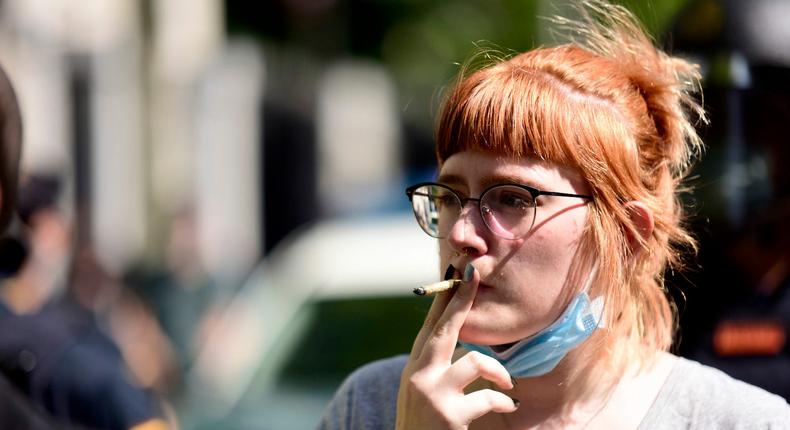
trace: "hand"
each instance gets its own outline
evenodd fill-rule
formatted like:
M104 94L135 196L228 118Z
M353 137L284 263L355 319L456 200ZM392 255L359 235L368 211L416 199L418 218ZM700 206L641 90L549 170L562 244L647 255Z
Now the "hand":
M490 412L508 413L517 410L517 401L500 392L490 389L485 389L465 394L464 388L481 377L506 390L513 388L511 377L505 368L495 359L476 352L469 352L454 363L451 362L460 330L472 306L480 280L477 272L470 264L465 271L463 283L454 290L438 294L434 300L423 325L415 340L410 356L401 377L397 408L396 430L437 429L466 430L472 421Z

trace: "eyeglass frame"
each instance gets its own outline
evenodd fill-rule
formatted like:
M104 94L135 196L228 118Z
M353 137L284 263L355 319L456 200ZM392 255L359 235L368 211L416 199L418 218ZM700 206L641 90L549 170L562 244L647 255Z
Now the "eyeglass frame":
M482 219L484 224L489 231L496 236L508 240L516 240L522 238L532 230L536 218L537 198L542 195L551 196L581 198L591 201L594 201L594 196L590 195L566 193L540 190L531 186L523 184L511 182L507 182L494 184L484 189L477 198L469 197L461 197L459 192L447 185L435 182L422 182L406 187L405 192L412 206L412 211L416 219L418 216L413 203L413 196L417 189L426 186L438 186L449 191L460 203L459 209L462 210L470 200L476 202ZM480 203L483 198L490 190L504 186L511 186L516 187L528 192L532 197L533 219L532 224L528 230L522 235L517 237L511 238L504 237L498 234L490 227L486 221L484 210ZM439 239L443 239L448 236L435 236L427 232L417 218L418 223L423 231L430 236Z

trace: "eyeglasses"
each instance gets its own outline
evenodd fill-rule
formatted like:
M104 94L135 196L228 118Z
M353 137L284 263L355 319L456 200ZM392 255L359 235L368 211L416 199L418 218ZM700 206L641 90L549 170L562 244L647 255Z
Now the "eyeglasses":
M543 195L580 198L592 200L594 196L543 191L521 184L498 184L485 189L478 198L462 198L456 191L445 185L430 182L417 184L407 188L405 192L411 202L416 219L422 229L430 236L441 239L447 237L467 202L473 201L478 203L482 219L489 230L497 236L512 240L523 238L532 229L535 219L537 197Z

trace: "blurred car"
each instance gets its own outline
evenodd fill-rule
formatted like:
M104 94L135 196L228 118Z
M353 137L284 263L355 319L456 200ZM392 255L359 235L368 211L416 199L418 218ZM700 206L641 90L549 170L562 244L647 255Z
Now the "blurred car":
M185 428L262 429L280 430L314 428L329 399L347 374L360 365L375 359L408 352L431 300L413 296L411 291L414 286L437 280L440 275L436 242L421 231L407 212L392 215L324 221L306 228L281 244L263 262L232 300L212 332L189 375L185 397L178 402L178 412Z

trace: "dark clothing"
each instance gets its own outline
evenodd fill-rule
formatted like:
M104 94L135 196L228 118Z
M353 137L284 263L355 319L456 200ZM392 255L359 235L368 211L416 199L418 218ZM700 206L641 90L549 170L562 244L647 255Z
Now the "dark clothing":
M121 354L111 340L100 331L91 314L68 301L46 306L38 313L27 315L16 315L0 303L0 370L10 383L39 410L47 411L59 423L82 428L111 429L126 429L157 416L156 402L150 394L129 382Z
M0 428L7 430L41 430L58 428L47 418L46 414L41 412L6 379L4 375L0 374Z

